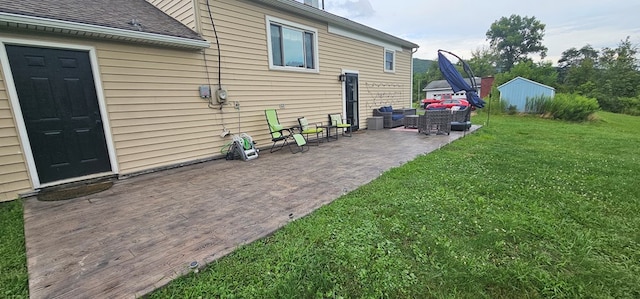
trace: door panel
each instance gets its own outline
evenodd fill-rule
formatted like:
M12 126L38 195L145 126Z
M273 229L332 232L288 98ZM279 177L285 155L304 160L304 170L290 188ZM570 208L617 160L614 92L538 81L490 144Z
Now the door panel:
M99 106L88 52L84 51L39 48L7 45L6 47L20 105L40 182L44 183L110 171L111 169L105 137L99 110Z
M358 84L358 74L350 73L346 73L345 88L346 98L345 96L346 106L346 117L352 125L353 130L355 131L359 129L359 107Z

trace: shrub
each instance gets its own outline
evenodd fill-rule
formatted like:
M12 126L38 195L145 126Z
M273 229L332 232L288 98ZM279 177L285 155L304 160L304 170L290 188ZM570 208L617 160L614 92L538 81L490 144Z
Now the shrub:
M509 115L513 115L517 114L518 110L517 111L517 106L515 105L508 105L508 106L506 110L507 114Z
M600 106L603 110L616 113L620 113L637 116L640 115L640 96L632 97L609 97L601 96L597 98Z
M617 113L622 113L624 109L623 103L616 97L602 96L602 95L597 98L597 99L600 106L604 111L607 111Z
M525 113L539 114L543 114L548 111L548 106L552 98L547 96L541 95L530 98L528 97L527 96L525 107Z
M632 97L634 98L627 97L623 97L619 98L619 101L622 107L622 109L621 113L627 114L629 115L640 116L640 96L636 97Z
M571 121L583 121L588 120L590 115L599 110L599 106L597 100L574 94L557 94L553 100L548 103L548 112L553 118Z

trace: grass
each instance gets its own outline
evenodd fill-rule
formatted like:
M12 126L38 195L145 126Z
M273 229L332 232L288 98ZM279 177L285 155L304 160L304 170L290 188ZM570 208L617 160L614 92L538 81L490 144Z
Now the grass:
M26 257L26 252L24 239L23 218L23 209L21 200L11 201L13 202L0 203L0 238L3 240L0 243L0 298L28 298L28 279Z
M492 298L604 297L640 298L640 199L639 178L640 118L600 112L600 121L576 124L530 117L492 116L489 126L437 151L386 172L379 178L305 217L289 224L271 236L242 247L201 270L178 279L146 296L152 298ZM7 285L26 295L26 270L13 281L5 279L3 264L2 289ZM2 219L14 217L18 222L3 224L21 227L18 204L1 205ZM15 263L24 263L24 243L16 234L9 234L18 239L12 247L22 248L2 255L16 255ZM482 115L473 122L482 124Z

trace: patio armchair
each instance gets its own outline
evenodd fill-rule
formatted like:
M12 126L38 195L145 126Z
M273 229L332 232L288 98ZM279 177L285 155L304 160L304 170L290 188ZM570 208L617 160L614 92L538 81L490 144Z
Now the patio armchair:
M471 113L471 108L472 107L468 106L463 109L453 109L452 107L451 114L452 112L451 130L458 131L466 131L470 129L471 125L470 117ZM460 106L455 106L458 107Z
M451 123L452 115L450 110L425 110L425 114L419 116L418 121L418 132L428 135L432 133L439 134L445 134L449 135L451 130Z
M322 123L316 123L312 125L310 124L306 118L307 117L300 117L302 118L298 118L299 127L298 128L300 132L304 137L305 135L306 142L309 143L309 134L316 134L316 145L319 145L323 132L323 128L320 128L319 125L322 126Z
M336 127L336 140L338 137L338 129L342 129L342 134L343 136L352 137L352 126L347 119L343 119L341 114L339 113L335 113L333 114L328 114L328 117L331 125ZM350 134L346 135L346 133L347 132Z
M306 141L302 135L297 133L293 133L291 128L286 128L280 124L277 113L276 109L266 109L265 112L266 119L268 124L271 137L273 143L270 152L272 153L281 149L285 146L288 146L292 153L296 153L291 147L291 142L288 140L291 139L296 144L300 152L305 151ZM276 147L276 146L280 141L280 145Z
M384 106L373 110L373 116L383 116L383 128L392 128L397 127L403 125L403 120L405 113L404 109L393 109L392 106Z

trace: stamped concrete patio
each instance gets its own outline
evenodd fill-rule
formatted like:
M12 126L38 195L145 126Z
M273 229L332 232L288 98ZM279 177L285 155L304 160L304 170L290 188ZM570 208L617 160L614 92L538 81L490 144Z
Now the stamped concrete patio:
M45 202L32 198L25 201L25 231L29 276L30 298L128 298L139 297L190 271L189 264L194 261L204 265L229 253L239 246L264 237L293 220L304 216L336 199L341 195L373 180L383 172L434 150L463 136L463 132L453 132L449 135L426 135L409 132L380 130L376 131L364 131L315 147L304 153L292 154L286 149L272 154L262 150L259 158L248 162L217 160L138 176L118 181L112 188L97 194L65 201ZM473 125L471 132L479 127Z

